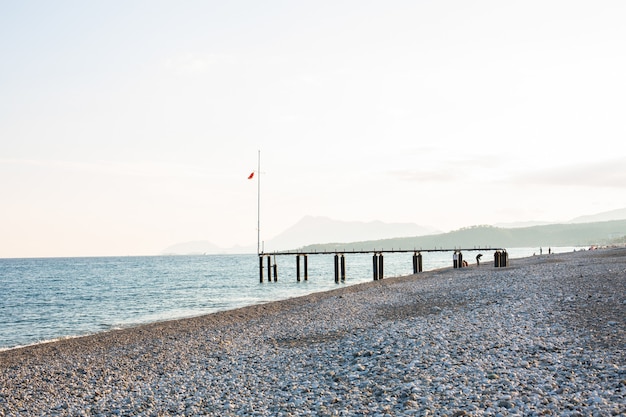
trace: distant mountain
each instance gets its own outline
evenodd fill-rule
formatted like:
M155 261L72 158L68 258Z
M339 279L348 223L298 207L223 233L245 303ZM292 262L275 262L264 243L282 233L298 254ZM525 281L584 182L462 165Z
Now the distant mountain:
M349 222L336 220L325 217L306 216L297 223L275 237L264 242L264 252L298 248L307 244L330 242L346 242L358 240L366 240L413 236L419 236L436 232L436 229L425 227L410 223L386 223L378 221L366 222L353 221ZM171 255L215 254L234 253L256 253L256 246L223 248L206 241L193 241L173 245L164 249L160 254Z
M508 248L516 247L579 246L615 244L621 244L626 243L626 220L613 220L615 221L568 224L558 224L520 228L500 228L492 226L474 226L447 233L417 237L411 237L353 242L338 244L310 245L301 249L304 251L331 251L345 249L355 250L410 249L457 248L491 247Z
M617 220L622 220L626 219L626 208L619 209L605 212L603 212L598 214L581 216L573 219L568 222L570 223L582 223L597 222Z
M503 228L521 228L546 225L568 223L587 223L608 221L617 220L626 220L626 208L619 209L596 214L577 217L568 221L527 221L504 223L497 223L492 226Z
M437 232L436 229L411 223L386 223L379 221L366 222L354 221L343 221L335 220L325 217L306 216L297 223L272 239L265 242L264 247L265 251L273 251L291 249L314 243L335 242L347 242L363 240L371 240L415 236L421 236Z
M224 249L207 241L193 241L189 242L179 243L168 247L164 249L161 253L163 255L185 255L204 254L208 254L223 253Z
M492 226L494 226L500 228L521 228L539 226L553 224L556 222L542 221L527 221L523 222L519 222L501 223L497 223Z
M454 247L465 246L500 246L504 247L545 246L572 246L609 243L615 239L619 240L626 236L626 208L591 215L578 217L570 221L559 224L544 222L526 222L499 224L495 226L474 226L447 233L439 234L435 228L409 223L386 223L379 221L366 222L333 220L327 217L307 216L274 238L265 241L263 251L268 252L303 248L318 248L349 247L354 249L363 248L430 248L446 246ZM223 248L206 241L194 241L173 245L163 250L161 254L197 254L256 253L256 246Z

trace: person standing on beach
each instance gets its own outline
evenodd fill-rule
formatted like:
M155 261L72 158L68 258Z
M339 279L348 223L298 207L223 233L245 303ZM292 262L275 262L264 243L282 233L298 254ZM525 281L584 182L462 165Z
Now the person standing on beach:
M480 260L482 256L482 255L480 252L476 257L477 268L480 264Z
M453 258L453 268L458 268L458 255L457 251L454 251Z

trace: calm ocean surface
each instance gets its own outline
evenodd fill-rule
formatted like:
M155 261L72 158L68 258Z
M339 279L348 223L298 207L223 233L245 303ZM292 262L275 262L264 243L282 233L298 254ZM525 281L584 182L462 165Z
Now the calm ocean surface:
M299 296L372 280L372 255L346 255L346 282L341 284L334 283L334 261L332 255L308 255L309 281L296 282L296 256L280 256L276 258L278 266L278 282L267 283L267 271L264 284L259 283L258 256L254 255L225 255L79 258L0 259L0 350L58 339L89 334L153 322L201 315L229 309ZM384 255L385 278L412 274L412 253ZM429 270L451 266L453 254L423 252L423 270ZM539 254L538 248L509 249L510 259ZM465 260L474 263L477 252L463 252ZM493 252L483 252L483 263L493 263ZM553 248L554 252L572 251L576 248Z

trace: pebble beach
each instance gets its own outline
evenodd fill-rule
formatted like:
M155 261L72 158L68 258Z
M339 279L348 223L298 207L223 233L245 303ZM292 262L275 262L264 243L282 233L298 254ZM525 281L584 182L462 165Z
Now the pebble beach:
M597 416L626 415L626 249L620 248L546 255L510 260L510 267L496 268L488 262L459 269L449 268L351 286L339 286L336 290L183 320L163 322L0 352L0 416L351 416Z

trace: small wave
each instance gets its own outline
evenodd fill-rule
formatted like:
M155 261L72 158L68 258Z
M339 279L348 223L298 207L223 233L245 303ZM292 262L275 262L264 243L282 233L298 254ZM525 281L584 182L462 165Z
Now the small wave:
M0 347L0 352L8 351L27 347L40 345L52 343L60 341L73 339L83 337L89 334L83 335L67 335L55 338L48 339L37 341L33 343L13 346L7 347Z

